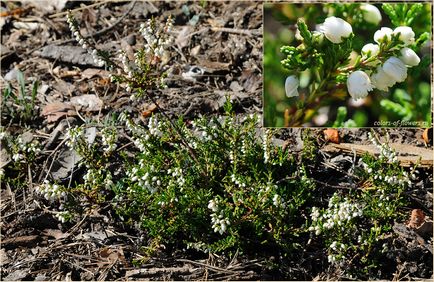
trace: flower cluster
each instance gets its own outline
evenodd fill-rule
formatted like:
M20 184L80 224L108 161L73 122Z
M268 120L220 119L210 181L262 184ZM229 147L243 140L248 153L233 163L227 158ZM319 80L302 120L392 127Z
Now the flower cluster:
M40 185L35 188L37 192L43 195L46 200L55 201L53 200L58 199L61 197L65 197L66 195L65 191L63 191L62 187L57 184L50 184L46 179L43 184Z
M370 132L369 131L368 136L369 140L380 150L380 159L384 159L389 161L391 163L398 163L398 158L396 152L386 143L382 143Z
M96 169L89 167L85 175L83 176L84 184L85 185L92 188L98 187L102 184L106 189L110 189L113 185L112 176L110 172L111 171L106 171L105 175L104 172L100 169Z
M270 159L270 153L271 155L270 148L271 132L269 129L265 129L263 135L263 145L264 159L264 163L268 163Z
M80 140L83 138L84 134L83 128L81 127L73 127L69 128L66 135L66 140L67 138L66 144L68 147L72 149L76 149L78 145L79 140Z
M145 47L145 53L152 54L157 57L162 58L166 50L170 45L172 41L172 37L169 36L170 31L172 30L173 24L173 20L169 17L162 29L158 29L158 28L154 19L150 19L145 23L140 24L140 31L144 39L146 40L147 44Z
M75 38L76 41L80 44L83 49L87 50L88 53L92 55L94 61L97 65L102 66L106 63L104 60L100 58L99 53L99 51L93 47L92 46L87 39L82 36L79 30L78 22L76 20L73 15L69 12L68 11L67 18L67 22L72 33Z
M168 169L167 173L173 178L171 179L175 179L175 181L181 192L182 192L185 185L186 180L183 173L183 169L181 168L176 167L172 169Z
M15 163L22 162L29 158L32 158L41 152L40 146L38 141L33 141L28 143L24 142L24 141L20 135L16 140L13 141L11 149L12 149L12 159ZM3 138L5 138L5 134Z
M70 220L72 216L70 212L66 211L61 211L63 212L59 212L55 213L55 217L62 223L64 223Z
M228 218L224 216L223 210L221 210L219 214L219 200L220 199L216 198L214 199L209 201L208 208L213 212L211 215L211 221L214 232L222 234L226 232L227 228L230 224L230 222Z
M330 244L329 249L331 253L328 256L328 262L333 264L338 262L342 260L345 257L340 254L344 253L347 248L347 247L345 244L337 242L338 241L334 241ZM333 253L337 253L338 254L333 254Z
M133 167L129 172L128 170L126 174L131 180L131 182L138 182L138 186L147 189L150 193L155 193L157 190L161 185L161 181L157 176L153 175L156 171L154 166L152 164L149 168L149 171L143 173L143 169L145 169L145 164L143 160L142 159L139 163L139 167ZM128 187L129 192L135 192L130 188L132 187Z
M246 187L246 183L239 178L237 178L235 174L232 174L231 177L231 181L236 185L241 188L245 188Z
M311 213L312 224L309 228L309 231L315 231L315 234L318 235L325 230L331 230L335 228L343 228L349 222L355 218L363 216L362 208L361 204L353 203L347 198L340 199L342 198L338 194L334 194L329 200L328 209L324 210L322 214L320 212L318 208L314 207L312 208Z
M364 46L361 51L363 61L360 63L376 69L368 75L365 71L358 70L351 73L348 78L347 83L349 94L355 99L363 98L367 96L368 92L376 88L383 91L388 91L390 87L399 82L403 82L407 77L407 68L419 65L420 59L418 56L410 47L415 41L415 34L411 27L401 26L393 30L387 27L383 27L375 32L374 37L374 41L378 44L369 43ZM385 58L385 61L378 59L381 57ZM398 55L395 55L397 50L399 50Z
M102 143L104 152L108 153L114 151L117 147L116 140L117 142L117 137L116 130L111 129L107 128L103 128L101 131Z

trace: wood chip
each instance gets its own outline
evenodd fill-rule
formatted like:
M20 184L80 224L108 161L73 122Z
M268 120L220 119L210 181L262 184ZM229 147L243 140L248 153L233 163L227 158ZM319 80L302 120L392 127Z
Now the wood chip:
M433 155L432 150L421 147L417 147L412 145L402 144L390 144L390 147L395 150L398 154L398 159L401 166L408 167L417 164L421 167L433 167ZM362 156L363 154L368 153L372 155L378 156L380 153L379 149L373 145L368 145L345 143L336 144L330 143L323 147L321 150L325 152L337 152L341 153L344 152L353 154L354 151L358 156Z

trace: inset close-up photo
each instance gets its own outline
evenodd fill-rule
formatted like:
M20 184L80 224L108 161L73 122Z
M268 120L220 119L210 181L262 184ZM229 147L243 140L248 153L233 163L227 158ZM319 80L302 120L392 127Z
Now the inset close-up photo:
M432 25L431 3L396 3L392 4L338 3L310 4L282 3L264 3L264 126L269 127L430 127L432 119L431 110Z

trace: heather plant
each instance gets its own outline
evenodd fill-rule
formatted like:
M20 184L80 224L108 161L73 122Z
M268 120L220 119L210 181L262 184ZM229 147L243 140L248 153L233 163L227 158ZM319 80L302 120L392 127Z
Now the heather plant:
M370 141L381 151L378 157L367 154L361 158L356 175L361 186L345 192L335 192L329 200L327 206L322 208L312 207L310 216L311 222L308 229L312 232L313 236L322 238L328 253L328 260L330 264L345 270L348 275L368 278L373 277L380 266L387 263L393 258L393 254L390 250L393 243L390 239L393 223L403 217L402 210L406 203L404 192L411 188L418 172L416 167L406 170L400 166L396 153L386 142L380 142L379 137L372 132L369 135Z
M315 4L311 9L307 7L304 17L297 18L295 39L292 45L286 45L279 47L284 59L280 60L282 73L287 73L286 79L280 82L287 96L289 106L284 119L284 126L301 126L307 124L313 125L313 120L317 118L321 109L328 109L332 104L337 102L343 107L345 101L349 101L349 105L363 104L369 98L368 94L375 95L386 95L394 86L402 87L408 76L412 78L420 75L420 69L427 68L429 59L427 56L422 63L419 54L422 46L430 37L428 26L425 30L413 29L412 25L420 15L428 13L427 6L420 4L383 4L382 9L389 18L394 28L379 26L382 22L382 15L377 6L366 4L324 4L322 12L326 18L317 16L315 30L309 29L314 12L319 13ZM416 121L425 122L426 127L430 121L429 115L430 107L428 102L421 103L414 97L396 96L384 99L378 97L374 98L380 101L381 109L389 115L386 119L381 115L372 118L388 120L401 118L405 121ZM270 59L279 60L273 53L268 54L265 50L265 71L269 63L271 71L277 66L271 66ZM265 121L271 127L274 123L272 116L271 109L266 104ZM369 34L365 30L374 31L371 38L359 38L359 32ZM276 95L265 92L265 104ZM429 94L425 92L417 97L429 102ZM416 109L422 110L423 114L408 114Z
M399 166L396 153L375 135L369 136L380 151L379 157L367 155L360 160L355 178L359 184L356 188L333 193L326 206L322 207L316 194L321 188L315 180L312 171L318 162L318 141L308 130L302 133L303 149L298 155L275 141L277 130L260 128L259 115L240 116L234 115L233 106L228 99L224 106L225 114L215 117L201 117L191 120L171 119L159 105L159 112L140 119L131 113L123 112L103 124L92 121L69 128L64 139L65 146L79 157L76 170L66 182L52 181L48 178L36 189L52 207L58 206L55 213L61 223L76 219L97 206L108 203L115 212L118 219L134 228L143 230L148 243L143 240L143 255L150 256L160 249L193 249L202 253L247 252L259 252L261 248L275 252L282 257L290 257L310 243L303 241L309 234L326 248L328 263L333 267L346 266L357 260L364 272L347 271L359 277L364 277L381 262L381 255L386 255L389 242L386 236L405 203L403 191L412 185L416 170L406 171ZM130 91L132 99L154 99L150 90L161 86L161 79L165 76L157 62L168 47L165 30L170 26L170 20L160 29L152 19L142 26L146 46L136 52L137 61L130 62L121 51L120 66L108 54L93 48L77 31L77 22L68 14L68 22L79 44L95 56L95 60L111 70L113 79ZM343 111L338 122L343 123L347 113ZM126 145L121 145L124 140L131 141Z
M38 141L34 139L30 132L26 132L21 134L12 134L4 130L4 127L0 127L0 143L2 150L2 166L0 169L0 178L1 182L10 184L10 188L18 189L24 186L31 181L29 173L33 168L36 160L39 156L41 151L41 147Z

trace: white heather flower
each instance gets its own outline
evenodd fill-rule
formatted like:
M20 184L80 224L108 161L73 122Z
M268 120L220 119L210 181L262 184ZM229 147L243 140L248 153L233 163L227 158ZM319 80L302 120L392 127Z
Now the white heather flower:
M381 22L382 18L381 14L378 8L373 5L369 4L362 4L361 7L361 9L363 13L363 17L365 21L373 24L377 25Z
M404 45L407 46L414 43L415 39L415 34L412 29L413 28L405 26L401 26L396 28L395 29L393 32L395 35L399 33L399 38L403 43L404 41Z
M352 28L350 24L344 20L343 19L332 16L333 17L328 17L320 28L320 31L324 33L325 37L331 41L333 43L338 44L342 42L344 40L341 38L345 38L349 37L352 32Z
M392 77L387 74L381 66L377 66L377 72L371 75L371 82L375 88L376 88L383 91L388 91L390 86L391 88L396 82L396 80Z
M420 59L416 53L411 49L407 47L405 47L400 50L401 56L398 58L402 61L407 65L410 66L416 66L420 63Z
M286 96L289 97L295 97L299 95L298 91L299 81L297 77L294 75L290 75L292 76L288 76L285 81L285 88Z
M386 41L390 41L391 40L391 36L393 32L393 30L387 27L382 27L381 29L376 31L374 34L374 41L378 43L380 43L386 40Z
M371 43L369 43L363 46L361 51L362 55L366 56L367 57L373 57L377 55L379 53L380 49L379 45Z
M208 208L212 210L213 212L217 212L218 211L217 202L214 200L210 200L208 206Z
M363 98L367 96L369 91L371 91L373 88L369 77L365 72L361 71L356 71L352 73L348 77L347 81L347 85L348 91L352 98L355 99Z
M390 76L395 79L396 82L401 82L405 80L407 76L407 68L403 62L399 59L395 57L391 57L384 63L383 68L383 70Z

